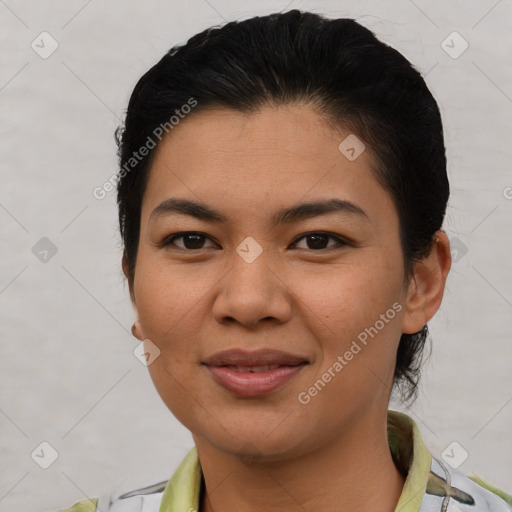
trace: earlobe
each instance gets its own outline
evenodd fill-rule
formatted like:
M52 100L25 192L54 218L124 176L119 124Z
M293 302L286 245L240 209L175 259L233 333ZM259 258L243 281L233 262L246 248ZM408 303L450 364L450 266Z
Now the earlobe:
M413 276L410 281L405 302L405 312L403 317L402 332L406 334L413 334L421 330L434 315L440 307L445 287L447 277L451 264L451 258L449 241L445 232L441 230L435 234L434 243L429 255L416 263Z
M141 326L142 325L138 322L135 322L132 326L131 331L133 336L139 340L139 341L143 341L144 337L142 333Z

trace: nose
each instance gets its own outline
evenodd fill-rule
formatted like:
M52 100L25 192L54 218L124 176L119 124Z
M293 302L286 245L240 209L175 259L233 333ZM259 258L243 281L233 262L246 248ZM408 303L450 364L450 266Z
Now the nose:
M237 253L234 257L232 267L220 284L220 289L213 306L213 315L217 322L222 323L236 322L253 331L262 321L280 324L287 322L291 318L292 308L292 295L283 275L271 264L271 260L264 251L255 260L245 259Z

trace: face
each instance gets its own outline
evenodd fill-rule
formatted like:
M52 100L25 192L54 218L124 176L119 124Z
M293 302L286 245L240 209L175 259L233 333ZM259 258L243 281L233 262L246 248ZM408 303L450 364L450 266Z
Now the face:
M142 203L140 240L131 292L139 323L138 334L151 354L159 354L149 366L150 375L162 399L175 416L201 441L227 453L240 453L244 446L256 446L259 454L272 458L308 452L337 437L356 419L387 410L397 348L406 317L404 303L406 296L397 212L389 194L378 184L370 167L376 163L368 146L360 155L351 138L339 148L350 132L331 128L309 105L292 105L245 114L224 109L197 112L182 120L158 147ZM186 207L170 200L197 202L197 208ZM324 206L305 208L307 203L320 203Z

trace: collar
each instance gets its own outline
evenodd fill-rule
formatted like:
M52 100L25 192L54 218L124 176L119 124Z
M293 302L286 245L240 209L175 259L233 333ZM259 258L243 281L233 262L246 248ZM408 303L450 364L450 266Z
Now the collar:
M422 440L418 429L414 421L408 416L402 413L389 410L387 419L388 440L393 459L397 467L406 478L395 512L419 512L426 489L432 459ZM198 511L199 505L200 493L203 477L196 446L194 446L188 453L168 482L162 496L159 512Z

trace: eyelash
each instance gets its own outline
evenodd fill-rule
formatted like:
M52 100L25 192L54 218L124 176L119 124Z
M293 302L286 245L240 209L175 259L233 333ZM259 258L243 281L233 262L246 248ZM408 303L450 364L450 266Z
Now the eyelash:
M338 247L329 247L321 249L301 249L304 250L308 250L316 252L336 250L346 246L352 245L350 242L336 235L326 232L318 231L314 231L302 235L292 243L296 244L303 239L315 235L323 235L338 242ZM160 247L166 247L174 245L173 242L178 239L183 238L188 235L197 235L211 240L211 238L203 233L192 231L187 231L173 234L166 238L160 245ZM175 248L189 252L197 252L202 250L204 248L194 249L190 249L174 246Z

